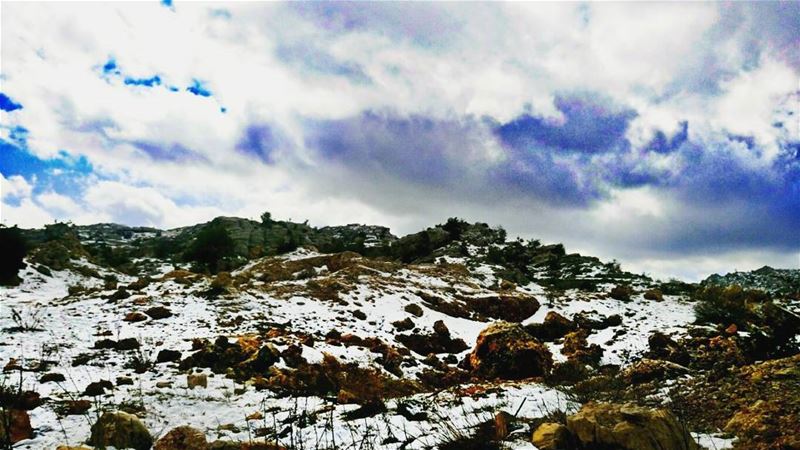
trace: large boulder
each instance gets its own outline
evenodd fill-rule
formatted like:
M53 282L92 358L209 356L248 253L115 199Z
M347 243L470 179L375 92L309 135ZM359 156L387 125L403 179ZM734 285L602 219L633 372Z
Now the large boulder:
M171 430L163 436L155 443L154 450L208 450L209 446L207 442L205 434L199 430L188 426L181 426Z
M117 412L106 412L100 418L91 428L91 435L88 444L101 449L108 446L112 446L119 449L130 448L137 450L149 450L153 444L153 439L148 431L138 418L134 415L119 411Z
M577 450L578 448L575 438L567 428L563 424L547 422L540 425L534 432L531 440L538 450Z
M545 345L529 334L520 324L504 322L497 322L484 329L478 336L475 348L468 357L468 368L472 370L474 374L488 378L511 379L519 379L548 375L553 363L552 355Z
M567 417L567 428L580 442L584 448L602 448L612 450L696 450L700 449L688 432L678 421L673 414L666 410L645 408L629 404L587 403L575 414Z

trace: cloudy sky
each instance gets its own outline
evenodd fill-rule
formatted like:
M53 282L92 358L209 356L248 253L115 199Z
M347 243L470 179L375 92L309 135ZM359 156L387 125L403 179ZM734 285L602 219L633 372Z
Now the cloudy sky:
M175 227L226 215L253 217L268 209L275 217L321 225L361 222L389 225L397 235L411 232L453 216L504 226L511 234L567 244L567 249L619 260L628 270L696 279L711 273L764 266L800 267L800 3L392 3L28 3L2 3L2 56L0 68L0 221L30 227L61 220Z

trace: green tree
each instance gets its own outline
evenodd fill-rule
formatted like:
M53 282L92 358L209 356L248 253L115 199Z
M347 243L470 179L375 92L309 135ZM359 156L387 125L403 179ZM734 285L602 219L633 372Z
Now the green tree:
M211 273L216 273L219 269L221 261L226 257L233 255L234 251L234 243L224 226L217 224L211 224L202 229L186 252L186 259L196 262Z

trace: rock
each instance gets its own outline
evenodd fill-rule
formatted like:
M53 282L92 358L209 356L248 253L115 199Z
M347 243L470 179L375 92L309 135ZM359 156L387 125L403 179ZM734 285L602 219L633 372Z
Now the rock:
M661 290L657 288L652 289L648 290L643 295L644 299L660 302L663 301L663 295Z
M116 349L122 351L134 350L139 348L140 344L136 338L126 338L117 342Z
M136 450L149 450L153 444L153 439L148 431L138 418L134 415L119 411L117 412L106 412L100 418L91 428L91 436L87 443L95 447L103 448L107 446L113 446L120 449L127 448L132 448Z
M353 310L352 313L353 317L354 317L360 320L364 320L368 317L367 316L363 311L359 310Z
M173 429L163 436L155 443L154 450L206 450L210 447L207 442L205 434L199 430L188 426L181 426Z
M29 414L25 410L11 409L3 410L2 414L7 415L0 422L0 443L7 442L13 444L20 441L33 438L33 430L31 426ZM8 424L9 430L5 429Z
M105 394L105 389L113 390L113 385L110 381L104 380L99 381L90 383L85 389L83 395L92 397L99 396Z
M57 406L58 412L65 415L80 415L84 414L91 409L92 403L91 401L83 399L78 400L69 400L65 401Z
M574 315L573 320L578 328L589 330L602 330L614 326L622 325L622 319L619 314L615 314L608 316L602 316L596 312L592 311L584 311Z
M417 317L421 317L423 315L423 311L421 307L419 305L415 304L409 304L403 309L407 312Z
M167 318L172 316L171 312L168 308L161 306L156 306L150 308L145 311L145 314L155 320Z
M445 323L441 320L437 320L434 324L433 326L434 332L438 335L442 337L448 337L450 336L450 332Z
M584 405L578 413L567 417L567 428L585 448L612 448L618 450L696 450L700 448L674 415L666 410L640 407L630 404L590 403Z
M123 377L117 377L116 382L117 386L129 385L133 385L134 383L133 379L129 377Z
M521 322L535 314L538 310L540 306L535 297L517 294L515 295L503 295L473 298L469 299L468 304L471 309L482 316L512 322Z
M495 439L500 441L504 440L509 434L512 429L512 423L514 420L514 416L504 411L499 411L494 417L494 423Z
M159 350L156 360L157 363L172 362L181 360L181 352L179 351L171 350L167 349Z
M564 338L564 343L561 352L569 359L573 359L582 363L595 366L598 365L604 352L603 348L596 344L589 345L587 340L588 332L583 329L568 333Z
M126 314L122 321L124 321L133 323L138 322L145 321L149 318L146 314L136 311Z
M477 375L488 378L517 379L546 375L552 367L552 356L547 347L525 331L521 325L507 322L496 322L479 333L475 347L468 358L468 367Z
M633 384L643 383L670 376L670 377L687 373L689 369L678 364L667 361L659 360L655 360L644 358L629 367L623 371L622 376L626 383Z
M169 388L172 386L172 382L170 381L160 381L156 382L156 387L159 388L163 389L164 388Z
M206 388L208 383L207 378L208 378L206 374L188 374L187 377L187 387L190 389L200 386Z
M562 337L571 331L574 331L577 327L575 323L562 315L554 311L549 311L545 317L544 321L540 324L530 324L525 327L528 332L535 337L547 341L551 341Z
M561 424L548 422L540 425L534 432L531 441L540 450L578 450L577 441L567 427Z
M665 360L682 365L687 365L690 360L690 356L688 352L668 336L660 332L655 332L648 337L649 351L644 355L648 358Z
M57 382L55 383L64 382L66 377L62 374L58 373L45 373L40 379L40 383Z
M92 448L84 446L85 445L73 446L64 445L60 445L56 447L56 450L93 450Z
M633 291L631 287L626 285L617 285L609 291L609 296L614 299L622 301L630 301Z
M398 331L407 331L412 330L415 326L414 322L408 317L402 320L395 321L391 323Z
M434 324L434 329L438 328L438 333L435 329L434 333L425 335L418 333L396 335L396 339L409 349L421 355L426 356L430 354L453 353L460 353L468 348L467 344L460 338L455 339L451 337L446 327L440 320L436 322L441 324L438 327Z

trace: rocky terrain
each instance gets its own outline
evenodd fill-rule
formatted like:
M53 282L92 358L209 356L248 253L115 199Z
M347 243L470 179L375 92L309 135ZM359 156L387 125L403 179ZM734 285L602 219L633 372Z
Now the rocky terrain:
M0 287L0 448L309 449L761 449L800 448L799 271L764 268L753 272L711 276L701 283L663 282L621 270L619 265L535 241L508 240L504 230L456 219L401 238L384 227L357 225L319 228L273 219L266 213L260 222L231 217L171 231L106 224L83 226L56 224L40 230L1 229L6 286ZM24 259L12 260L16 241L24 242Z

